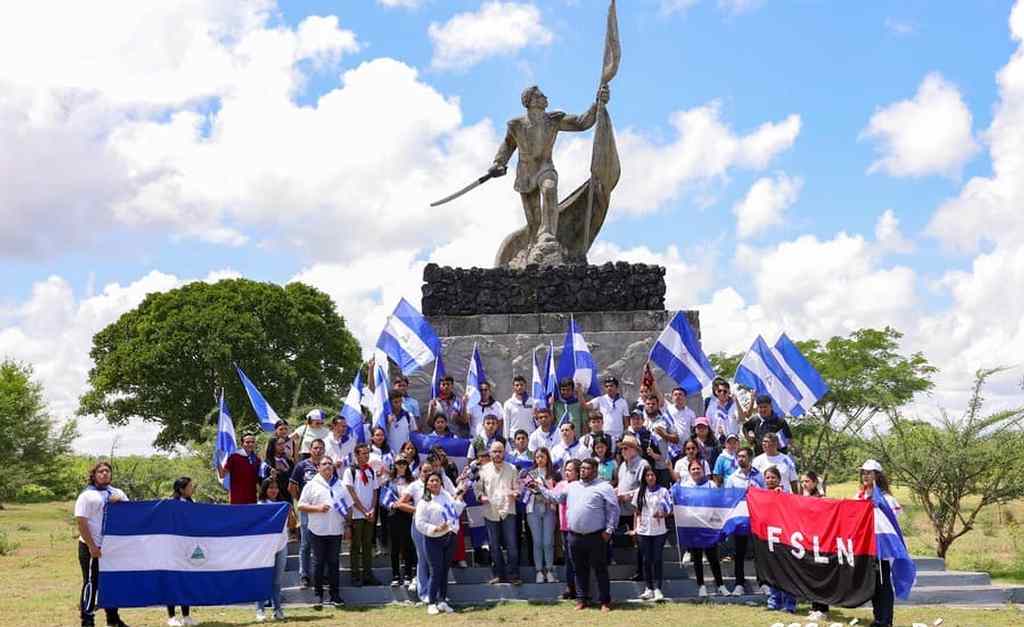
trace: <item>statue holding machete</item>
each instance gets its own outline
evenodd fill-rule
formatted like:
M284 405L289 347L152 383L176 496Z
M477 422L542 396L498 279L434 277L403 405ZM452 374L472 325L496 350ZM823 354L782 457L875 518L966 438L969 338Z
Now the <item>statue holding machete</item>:
M608 84L616 74L621 56L614 0L609 9L601 82L593 105L582 115L572 115L557 111L547 112L548 100L538 87L532 86L523 91L521 100L528 113L508 122L506 135L487 173L457 192L430 205L436 206L457 198L487 181L505 175L508 161L516 150L519 154L514 189L520 193L527 224L505 238L496 256L495 265L520 268L529 264L556 265L567 263L586 263L586 254L605 219L612 190L619 180L620 166L610 119L605 106L610 98ZM558 131L579 132L595 127L590 179L559 203L558 198L558 174L551 159Z

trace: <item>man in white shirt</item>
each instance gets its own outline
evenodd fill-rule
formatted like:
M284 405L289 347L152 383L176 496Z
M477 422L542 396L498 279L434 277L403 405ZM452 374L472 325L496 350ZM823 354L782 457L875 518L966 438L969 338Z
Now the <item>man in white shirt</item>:
M510 582L515 585L520 585L518 558L516 505L519 487L518 472L514 466L504 462L504 443L495 440L490 447L491 463L481 468L478 482L473 486L479 501L484 507L483 512L491 550L493 578L488 583L493 584ZM507 552L507 562L502 550L502 544Z
M326 455L332 459L339 473L346 467L354 462L354 454L357 438L349 432L348 424L345 418L339 415L332 418L331 433L325 441L326 449Z
M492 395L491 384L487 381L481 381L478 386L480 401L476 404L466 404L469 423L469 439L474 438L482 432L483 420L486 415L494 415L500 423L504 422L504 410L501 404ZM499 423L499 433L504 433L504 427Z
M629 403L619 394L619 383L617 378L608 376L603 381L605 394L587 402L587 408L599 410L604 418L603 432L609 434L614 441L618 441L626 429L630 412Z
M553 417L549 409L545 408L537 408L536 413L538 426L530 436L528 444L528 447L531 452L535 452L541 448L547 448L550 450L558 443L560 436L558 431L553 422Z
M672 390L671 397L671 402L666 405L666 411L673 421L676 432L681 440L685 440L691 437L693 433L693 424L696 417L696 413L686 405L686 392L681 387L677 387Z
M74 515L79 533L78 556L83 578L83 586L80 598L80 617L82 626L93 626L99 581L99 561L102 556L103 530L103 519L107 504L128 500L127 495L122 491L110 485L112 477L112 465L106 461L95 464L89 474L89 483L84 491L77 498L74 509ZM118 608L105 608L107 625L125 627L119 616Z
M711 420L712 431L724 445L724 437L731 433L740 434L743 421L747 419L751 412L742 410L738 402L732 394L729 383L723 377L716 377L712 384L713 395L709 400L704 414Z
M786 454L779 452L779 442L778 435L773 432L766 432L762 437L762 444L764 452L753 460L752 466L762 473L769 467L774 466L779 470L781 477L781 486L786 493L797 493L799 477L793 459Z
M351 543L351 567L352 584L357 587L364 585L382 585L372 574L373 550L373 535L376 516L376 508L379 485L377 476L369 462L369 447L365 444L358 444L355 448L356 463L343 472L342 482L352 500L351 519L352 534Z
M566 422L559 428L561 439L554 447L550 449L551 461L556 469L561 469L564 463L572 459L584 460L592 455L581 443L576 437L575 428L571 422Z
M324 456L319 461L316 475L304 485L296 509L308 515L308 530L312 546L315 600L313 609L320 610L323 604L323 590L326 582L329 592L331 601L337 608L343 606L339 590L339 563L341 543L345 520L335 505L340 502L346 502L343 487L335 480L334 463L330 457Z
M634 498L641 484L645 468L649 467L648 462L641 456L640 445L639 441L632 435L626 435L619 444L623 459L618 469L616 493L618 497L620 509L620 525L625 524L628 529L633 529L635 508L632 504ZM638 581L643 579L643 555L638 549L637 554L637 570L632 579Z
M409 378L402 374L399 374L393 377L392 388L400 392L403 396L403 409L411 415L415 422L420 421L420 410L418 402L416 399L408 395Z
M517 431L523 430L531 434L536 428L536 422L534 418L534 400L528 396L526 379L520 375L516 375L513 379L513 394L505 403L503 407L504 412L503 435L506 440L511 440Z
M397 454L405 443L410 440L410 431L418 431L418 426L414 416L404 409L405 398L399 390L392 390L389 396L390 406L390 411L387 421L387 439L389 448L393 453Z

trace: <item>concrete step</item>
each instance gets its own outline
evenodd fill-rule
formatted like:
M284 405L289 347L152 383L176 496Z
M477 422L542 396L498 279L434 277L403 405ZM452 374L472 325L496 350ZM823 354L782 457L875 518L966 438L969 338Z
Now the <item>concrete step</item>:
M1009 603L1018 603L1024 600L1024 586L1007 585L981 585L965 586L961 585L945 586L915 586L908 601L897 600L897 604L920 605L944 604L983 605L999 605Z

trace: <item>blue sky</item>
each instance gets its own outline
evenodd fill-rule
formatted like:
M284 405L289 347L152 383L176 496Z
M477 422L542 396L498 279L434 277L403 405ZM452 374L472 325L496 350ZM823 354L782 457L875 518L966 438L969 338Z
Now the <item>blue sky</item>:
M278 282L306 280L329 292L361 340L371 337L399 295L416 300L423 262L488 265L497 241L523 220L508 178L494 182L441 212L430 212L425 204L485 171L506 119L520 114L519 93L528 84L539 83L555 108L582 112L593 100L603 44L606 1L352 0L347 2L258 0L128 8L110 15L75 9L80 35L46 20L46 5L0 9L0 57L20 53L25 63L0 62L0 155L0 216L12 227L0 239L0 352L37 364L57 414L71 412L88 368L88 337L151 290L171 288L183 281L233 275ZM949 369L936 404L962 399L965 375L988 359L1012 360L1024 346L1024 304L997 298L1007 283L1024 276L1024 237L1015 178L1019 100L1012 79L1001 85L996 74L1012 66L1020 43L1011 31L1011 1L842 3L806 0L621 0L618 7L623 57L609 109L620 141L625 173L593 260L623 258L669 265L669 307L700 307L712 350L740 350L758 333L828 338L864 326L894 324L937 363L969 351L971 358ZM563 195L583 176L588 136L564 138L558 153ZM1009 308L993 322L993 307ZM1017 393L1004 381L1002 396Z

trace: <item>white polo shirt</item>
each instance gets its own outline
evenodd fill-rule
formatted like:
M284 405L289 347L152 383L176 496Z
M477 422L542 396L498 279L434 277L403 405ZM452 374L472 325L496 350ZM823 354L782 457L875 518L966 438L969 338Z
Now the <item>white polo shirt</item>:
M376 504L374 493L379 487L377 475L370 465L364 471L353 465L344 471L341 482L345 489L354 488L355 493L363 507L370 510L374 509ZM365 515L356 507L353 500L351 511L352 519L364 519Z
M799 478L796 471L796 466L792 459L787 454L779 453L773 456L768 456L767 453L763 453L755 457L751 464L755 468L763 475L765 470L770 467L774 466L779 470L781 477L781 486L784 492L792 493L791 482L798 482Z
M493 415L500 421L504 421L505 415L505 411L501 403L492 398L492 403L485 407L477 403L469 405L467 411L469 419L470 439L474 438L482 433L483 427L483 421L486 415Z
M533 414L534 402L528 395L524 401L514 395L504 403L504 414L503 435L508 440L513 439L517 430L524 430L527 434L531 434L537 427Z
M422 479L417 479L404 488L401 493L401 496L409 495L413 506L416 506L422 498L425 488L424 483ZM456 487L447 476L442 473L442 489L450 495L455 495Z
M101 548L103 539L102 529L104 514L104 509L110 497L115 495L121 499L127 501L128 497L122 490L108 486L102 490L98 490L91 486L80 494L76 500L74 511L74 516L86 519L89 531L95 545ZM84 542L80 535L79 540Z
M696 418L695 412L685 405L681 410L671 403L666 403L665 410L672 419L676 432L679 435L681 442L689 438L693 427L693 423Z
M625 424L630 412L629 403L620 395L614 400L606 394L588 401L587 407L599 410L603 418L603 432L611 435L616 442L622 435L625 429Z
M347 503L351 502L340 480L332 486L318 473L305 484L299 499L299 504L316 506L327 505L332 508L326 512L307 512L309 531L319 536L338 536L343 533L344 519L333 507L336 500L343 500Z
M325 454L337 465L340 461L343 467L352 463L354 450L357 443L357 438L351 432L347 434L347 440L343 441L337 440L332 432L325 440Z
M576 439L571 445L567 445L561 440L553 447L549 449L551 454L551 460L554 465L559 467L563 466L566 462L572 459L584 460L591 456L591 452L583 445L579 439Z
M561 440L561 436L558 428L553 428L550 433L544 431L542 427L538 426L530 436L528 442L528 450L534 452L545 446L550 452Z

